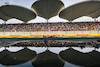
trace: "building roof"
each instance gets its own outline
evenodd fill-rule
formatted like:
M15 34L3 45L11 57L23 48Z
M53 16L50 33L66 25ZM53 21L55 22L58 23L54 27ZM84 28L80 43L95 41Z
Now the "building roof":
M5 21L9 20L10 18L11 20L11 17L4 15L0 10L0 19L1 19Z
M31 5L32 10L36 12L38 16L40 16L48 20L49 19L54 16L58 15L60 11L64 8L64 5L62 1L58 0L36 0L38 1L34 2L32 6Z
M100 1L85 1L78 3L70 6L66 8L60 12L59 17L70 21L74 21L73 20L83 16L89 16L95 18L93 17L98 17L100 14Z
M9 17L18 19L23 21L26 22L28 21L36 18L36 14L31 10L21 6L13 5L4 5L0 7L0 11L3 13L4 17L2 16L4 20L8 20L9 18Z

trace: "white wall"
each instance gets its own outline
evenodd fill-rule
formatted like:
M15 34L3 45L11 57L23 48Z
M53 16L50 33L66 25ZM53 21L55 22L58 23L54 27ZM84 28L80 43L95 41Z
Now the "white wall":
M33 32L0 32L0 35L33 35L46 34L100 34L100 31L35 31Z

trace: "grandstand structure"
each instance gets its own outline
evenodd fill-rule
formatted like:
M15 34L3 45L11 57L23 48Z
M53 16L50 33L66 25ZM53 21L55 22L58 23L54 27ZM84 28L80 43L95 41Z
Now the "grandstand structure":
M89 22L73 23L71 22L77 18L84 16L88 16L93 18L96 19L100 14L100 1L96 0L82 1L84 2L77 3L66 8L61 0L38 0L32 4L31 9L27 9L27 8L17 5L9 5L11 4L2 5L0 8L0 19L4 20L5 24L0 24L0 37L1 39L6 38L6 39L9 38L8 40L13 39L16 41L16 38L20 40L20 39L25 40L31 39L38 40L36 39L43 40L60 40L77 39L92 39L99 40L100 36L100 23L95 21L93 22ZM69 23L49 23L48 20L52 17L57 16L55 15L59 15L59 17L64 19L69 20ZM39 16L45 18L47 21L47 23L35 23L29 24L27 23L28 21L36 18L36 16ZM23 21L23 24L6 24L6 21L12 18L15 18Z

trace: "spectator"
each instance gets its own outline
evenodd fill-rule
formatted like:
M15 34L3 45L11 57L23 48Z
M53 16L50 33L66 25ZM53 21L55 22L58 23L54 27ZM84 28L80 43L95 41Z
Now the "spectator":
M84 22L79 22L69 23L65 23L61 22L63 23L38 23L24 24L5 24L7 25L3 24L0 24L0 32L6 32L4 31L9 32L20 32L18 31L24 32L25 31L26 32L33 31L31 32L36 31L89 31L93 30L98 31L100 30L100 23L86 22L82 23Z

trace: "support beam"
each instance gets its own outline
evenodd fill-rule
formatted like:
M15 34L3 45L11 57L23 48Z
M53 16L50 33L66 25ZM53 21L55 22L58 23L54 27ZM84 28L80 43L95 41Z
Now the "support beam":
M6 21L4 21L4 24L6 24Z
M48 24L48 20L47 18L47 22Z
M25 24L27 24L27 22L22 22Z
M94 18L94 22L96 22L96 18Z
M72 23L72 21L69 21L69 23Z

